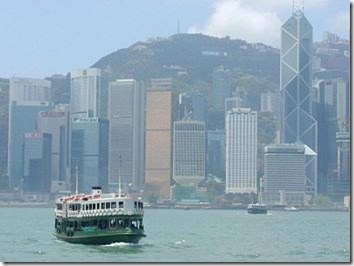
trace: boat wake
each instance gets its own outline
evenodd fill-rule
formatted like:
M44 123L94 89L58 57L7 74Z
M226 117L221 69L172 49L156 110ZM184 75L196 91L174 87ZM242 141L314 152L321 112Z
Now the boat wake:
M183 241L177 241L173 244L178 245L185 243L185 240L181 240Z
M120 242L116 242L114 243L103 245L101 246L105 247L134 247L141 246L141 245L133 243Z

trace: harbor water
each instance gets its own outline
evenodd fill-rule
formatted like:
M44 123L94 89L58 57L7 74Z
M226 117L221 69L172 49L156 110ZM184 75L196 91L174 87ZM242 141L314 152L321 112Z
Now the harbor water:
M137 245L118 243L101 246L91 246L76 244L71 244L57 240L52 234L54 227L54 210L49 208L38 208L2 207L0 211L0 261L5 262L349 262L351 257L350 236L350 212L320 211L302 211L298 212L270 211L266 214L247 214L246 210L220 210L200 209L196 210L166 209L146 209L144 219L146 236Z

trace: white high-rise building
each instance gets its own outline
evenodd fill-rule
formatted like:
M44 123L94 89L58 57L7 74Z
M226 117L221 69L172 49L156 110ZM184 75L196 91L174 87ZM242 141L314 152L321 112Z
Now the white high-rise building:
M71 118L87 118L100 117L100 112L101 82L101 70L96 68L90 68L86 69L79 69L71 71Z
M16 100L17 104L27 102L46 102L50 101L51 81L42 79L26 78L10 78L10 89L9 100L10 104Z
M257 193L257 113L248 108L235 108L232 110L227 112L225 128L226 130L226 193Z

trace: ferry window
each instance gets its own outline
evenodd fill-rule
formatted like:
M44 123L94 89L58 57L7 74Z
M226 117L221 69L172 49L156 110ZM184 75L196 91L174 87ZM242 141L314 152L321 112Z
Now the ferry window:
M143 202L141 202L141 207L143 210Z
M85 204L86 210L88 210L88 204Z
M121 200L119 203L119 208L123 208L124 206L124 204Z
M69 210L72 210L72 205L69 205Z
M129 219L124 219L124 227L129 227Z
M133 228L137 228L137 223L134 219L131 223L131 227Z
M92 204L93 206L93 210L97 209L96 208L96 204Z
M116 227L116 223L117 224L115 219L111 219L113 220L110 220L110 227L112 228Z
M106 209L109 209L110 207L110 202L106 202Z
M97 209L100 209L100 205L101 204L97 203Z
M119 227L123 227L123 220L122 219L118 219L118 225Z
M105 203L101 203L101 209L105 209Z
M117 207L117 206L116 202L111 202L111 208L113 209Z
M137 208L137 202L135 200L134 204L134 208Z
M89 204L89 210L92 210L92 204Z

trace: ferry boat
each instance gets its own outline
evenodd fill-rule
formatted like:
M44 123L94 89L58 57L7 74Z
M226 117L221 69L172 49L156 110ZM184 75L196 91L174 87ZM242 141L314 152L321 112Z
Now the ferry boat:
M251 203L253 204L248 204L247 208L247 212L251 214L267 214L267 208L265 204L257 203Z
M99 245L111 244L117 242L138 243L141 238L146 236L144 232L143 218L144 212L142 199L133 199L130 195L122 195L119 183L119 190L118 194L112 193L103 194L100 186L93 186L91 194L77 194L77 187L75 195L61 197L56 200L55 217L55 230L54 235L59 239L72 243Z

